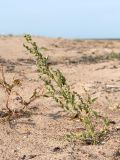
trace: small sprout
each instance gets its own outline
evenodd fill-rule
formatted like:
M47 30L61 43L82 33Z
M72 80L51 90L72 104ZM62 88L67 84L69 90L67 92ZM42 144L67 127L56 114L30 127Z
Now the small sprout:
M9 84L6 80L3 69L2 67L2 79L0 79L0 86L5 90L6 94L6 104L5 104L7 111L4 115L6 115L8 121L9 121L14 117L16 117L22 114L24 114L24 110L23 109L28 107L28 105L29 105L39 97L40 97L43 92L43 90L39 90L39 88L35 89L32 95L29 99L29 101L25 101L23 97L13 89L17 86L20 87L22 85L20 79L14 79L13 77L13 80L11 84ZM12 94L12 93L16 93L16 100L19 100L19 103L22 104L23 107L21 111L21 109L17 109L13 110L9 107L9 102L11 98ZM41 91L41 95L40 93Z

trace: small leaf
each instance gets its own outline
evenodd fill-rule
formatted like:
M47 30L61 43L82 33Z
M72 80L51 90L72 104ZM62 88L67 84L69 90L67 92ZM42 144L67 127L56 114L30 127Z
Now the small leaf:
M15 79L13 82L14 86L22 85L21 84L21 83L19 79Z

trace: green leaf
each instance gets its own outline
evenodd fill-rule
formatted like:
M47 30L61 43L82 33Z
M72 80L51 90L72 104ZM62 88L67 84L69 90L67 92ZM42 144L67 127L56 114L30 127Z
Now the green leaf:
M92 99L92 103L94 103L97 99L97 97Z

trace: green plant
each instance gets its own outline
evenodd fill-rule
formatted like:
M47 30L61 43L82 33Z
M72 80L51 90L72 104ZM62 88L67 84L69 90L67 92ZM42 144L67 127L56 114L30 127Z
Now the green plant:
M24 43L24 46L29 52L35 56L36 60L36 62L39 74L40 74L40 78L44 81L46 89L47 89L47 96L49 96L53 98L56 102L60 104L62 108L66 111L73 117L79 118L85 128L85 131L80 135L81 139L87 143L89 140L90 144L96 144L100 143L101 139L102 136L106 134L107 130L108 123L104 123L108 120L103 120L102 130L98 129L95 123L96 123L97 120L99 123L99 117L98 113L93 110L91 106L96 100L96 98L91 98L91 97L87 92L85 89L86 97L86 98L83 97L77 93L71 90L70 86L68 84L66 79L60 70L55 70L48 65L48 58L44 57L43 54L43 48L39 48L36 43L37 42L33 42L31 36L29 35L25 35L25 38L28 44L29 45L25 45Z
M98 63L106 61L120 60L120 53L110 52L112 53L110 53L106 55L107 54L101 55L91 55L87 56L89 55L84 55L82 56L78 59L69 60L69 63L78 63L76 64L81 63L85 63L85 64L89 63L87 64L91 63L89 64L94 63Z
M5 106L6 110L3 114L3 118L8 118L6 119L10 121L10 120L14 118L12 117L18 117L22 115L23 113L24 115L24 109L27 108L28 108L28 107L31 103L32 102L35 100L36 100L36 98L40 97L39 92L41 91L38 91L38 88L34 90L34 91L28 101L24 100L24 99L19 93L14 90L15 87L17 87L21 86L21 82L20 79L14 79L14 77L11 83L11 84L7 82L4 74L3 67L1 69L2 78L0 80L0 86L5 90L6 96L6 101ZM22 109L14 109L14 110L9 107L9 102L12 96L12 93L15 93L16 94L16 98L15 99L19 100L19 103L21 103L23 107Z
M12 111L9 107L9 100L13 90L15 87L21 85L21 83L19 79L13 79L12 83L10 84L6 82L8 81L6 81L3 69L3 67L1 68L2 78L1 80L0 78L0 84L5 90L7 99L6 97L6 106L5 104L6 108L11 115Z

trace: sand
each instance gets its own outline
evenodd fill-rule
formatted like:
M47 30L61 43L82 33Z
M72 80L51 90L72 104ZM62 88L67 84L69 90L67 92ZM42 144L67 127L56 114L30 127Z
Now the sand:
M1 132L0 133L0 160L77 160L120 160L120 102L119 98L120 94L120 58L116 56L112 58L104 58L105 55L110 56L114 51L115 55L120 53L120 41L116 40L71 40L59 38L53 39L42 37L34 37L34 39L40 47L46 47L49 51L45 51L44 55L49 57L49 63L51 67L60 69L63 73L68 81L69 85L72 86L72 90L76 91L81 94L83 85L87 89L92 96L98 98L94 105L95 110L99 112L103 116L107 116L111 121L109 134L104 142L99 145L85 145L80 140L72 139L68 141L65 137L69 133L74 132L72 133L80 132L82 125L78 120L71 120L55 102L50 98L42 97L34 101L29 107L31 111L31 115L18 118L13 120L11 126L8 122L0 123ZM33 56L27 53L23 46L24 38L16 36L0 36L0 66L4 66L5 77L9 81L11 81L13 77L21 79L22 86L16 90L27 100L31 95L36 87L44 88L43 82L39 78L39 77ZM0 87L0 102L1 110L5 108L5 97L4 90ZM9 106L12 108L21 108L16 101L14 104L12 99Z

